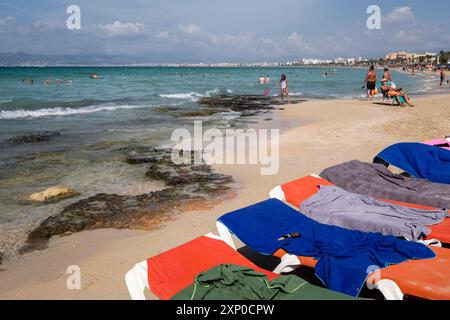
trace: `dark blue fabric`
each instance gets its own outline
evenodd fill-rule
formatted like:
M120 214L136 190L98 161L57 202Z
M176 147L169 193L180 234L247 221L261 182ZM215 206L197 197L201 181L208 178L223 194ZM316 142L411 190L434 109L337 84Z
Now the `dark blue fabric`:
M271 199L252 206L238 210L222 216L219 220L244 243L256 251L267 255L271 255L281 248L291 254L313 257L319 259L315 269L315 273L329 289L357 297L366 280L368 268L372 266L383 267L413 259L426 259L435 257L434 252L424 245L374 233L367 233L349 230L338 227L320 224L307 217L276 199ZM283 236L295 232L301 232L300 238L277 241Z
M379 153L376 158L380 158L389 164L399 168L417 178L427 179L433 182L440 183L450 184L450 151L440 148L420 143L400 143L391 146Z

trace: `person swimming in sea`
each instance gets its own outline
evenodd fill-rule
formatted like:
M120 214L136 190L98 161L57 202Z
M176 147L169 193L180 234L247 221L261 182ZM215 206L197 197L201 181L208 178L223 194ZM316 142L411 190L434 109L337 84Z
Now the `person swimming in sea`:
M285 74L282 74L278 85L280 89L280 93L281 103L285 102L284 101L284 97L286 94L287 98L289 104L290 102L289 93L289 89L288 82L287 78Z
M102 77L95 73L93 73L88 76L92 79L98 80L96 79L101 79Z

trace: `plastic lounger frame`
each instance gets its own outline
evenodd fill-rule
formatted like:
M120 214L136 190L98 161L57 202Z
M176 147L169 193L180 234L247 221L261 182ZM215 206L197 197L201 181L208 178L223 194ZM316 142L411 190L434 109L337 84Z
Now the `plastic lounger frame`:
M138 263L131 269L126 273L125 278L125 282L132 300L146 300L144 293L145 289L149 289L148 278L148 274L147 259ZM219 236L210 233L205 236L217 240L224 240Z

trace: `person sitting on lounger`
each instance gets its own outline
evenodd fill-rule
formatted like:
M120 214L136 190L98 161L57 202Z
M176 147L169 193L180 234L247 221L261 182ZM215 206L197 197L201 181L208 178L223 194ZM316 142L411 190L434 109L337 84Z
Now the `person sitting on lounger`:
M397 89L395 85L390 81L389 82L387 78L382 80L382 85L381 89L383 94L391 98L394 98L400 106L404 107L407 105L411 107L415 106L410 102L410 98L402 88Z
M415 107L413 106L415 105L411 104L409 96L406 93L402 88L398 88L400 89L397 89L397 95L402 98L403 98L405 102L404 104L403 102L402 105L403 107L405 103L409 106L410 107Z
M392 78L388 67L385 67L383 71L384 71L384 75L383 73L384 79L386 79L389 81L392 81Z
M385 78L380 82L382 83L381 90L384 97L390 99L388 98L393 98L400 106L405 107L400 99L396 89L396 87L391 81L387 81L389 80Z

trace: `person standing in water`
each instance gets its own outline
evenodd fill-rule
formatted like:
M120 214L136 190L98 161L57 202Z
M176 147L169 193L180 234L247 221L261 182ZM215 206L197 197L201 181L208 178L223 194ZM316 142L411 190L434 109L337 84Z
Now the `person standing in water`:
M445 80L445 68L443 67L441 68L440 77L440 87L442 87Z
M265 77L262 76L262 74L259 78L259 83L262 85L266 84L265 83Z
M289 93L288 81L286 75L282 73L281 78L279 82L280 92L281 103L282 102L283 104L284 100L284 95L288 96L287 97L288 103L290 102Z
M370 67L365 79L365 83L367 90L367 99L373 100L374 90L375 92L377 79L377 74L375 70L375 68L372 64Z

